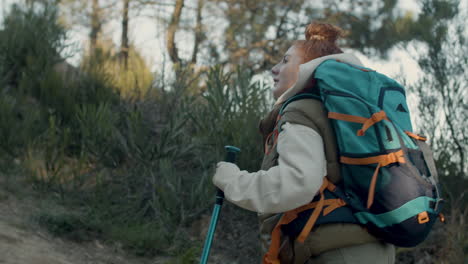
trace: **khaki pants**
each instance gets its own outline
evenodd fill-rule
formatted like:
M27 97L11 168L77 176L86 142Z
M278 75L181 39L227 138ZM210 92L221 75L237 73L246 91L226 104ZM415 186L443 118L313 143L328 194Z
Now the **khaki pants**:
M355 246L341 248L324 252L318 256L312 258L308 260L305 264L393 264L395 261L395 248L393 245L380 242L375 242L371 243L368 243Z

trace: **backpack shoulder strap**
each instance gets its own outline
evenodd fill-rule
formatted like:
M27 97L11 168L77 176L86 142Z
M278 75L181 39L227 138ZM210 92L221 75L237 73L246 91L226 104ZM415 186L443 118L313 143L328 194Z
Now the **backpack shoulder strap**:
M312 99L321 101L321 98L318 96L314 94L306 93L302 93L294 96L285 101L280 109L280 110L277 117L276 124L279 133L280 131L281 133L281 125L279 126L277 125L281 122L279 122L285 111L288 105L293 102L296 101L303 99Z
M283 104L279 112L279 115L282 115L286 107L292 102L303 99L310 99L321 100L320 96L314 94L308 93L300 93L302 94L298 94L290 98L285 102Z

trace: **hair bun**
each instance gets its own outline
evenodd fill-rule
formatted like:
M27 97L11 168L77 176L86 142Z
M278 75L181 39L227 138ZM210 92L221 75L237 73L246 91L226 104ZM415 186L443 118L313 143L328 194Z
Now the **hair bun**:
M306 40L325 40L330 42L335 43L338 38L342 36L343 36L343 30L340 28L336 26L327 23L313 22L312 23L308 25L305 31L305 34Z

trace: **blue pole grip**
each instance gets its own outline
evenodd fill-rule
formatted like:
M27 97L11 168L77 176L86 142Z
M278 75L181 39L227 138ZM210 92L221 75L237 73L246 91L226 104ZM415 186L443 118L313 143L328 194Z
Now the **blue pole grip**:
M237 154L240 152L240 149L236 147L227 145L226 147L225 145L226 155L225 161L227 162L236 163Z

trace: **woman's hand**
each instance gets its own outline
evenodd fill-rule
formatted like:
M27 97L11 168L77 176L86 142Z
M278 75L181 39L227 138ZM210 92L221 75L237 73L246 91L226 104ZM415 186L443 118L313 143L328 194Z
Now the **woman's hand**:
M223 190L228 183L231 178L232 181L232 178L237 176L240 172L239 168L236 164L222 161L217 163L217 168L212 180L214 185L220 189Z

